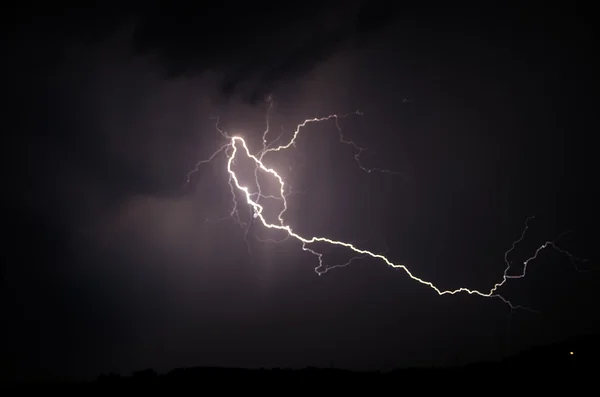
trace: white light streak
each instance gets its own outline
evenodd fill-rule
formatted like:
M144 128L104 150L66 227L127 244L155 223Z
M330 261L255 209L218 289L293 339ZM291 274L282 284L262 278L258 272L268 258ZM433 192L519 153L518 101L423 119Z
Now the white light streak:
M527 218L520 238L513 242L511 248L505 252L504 259L506 266L501 279L488 290L480 290L463 287L455 289L443 289L411 272L406 265L393 262L383 254L360 248L354 244L321 236L302 236L284 221L284 215L288 208L287 203L291 190L286 193L286 184L278 172L265 164L265 156L270 153L285 151L294 146L302 128L312 123L332 121L338 131L341 143L352 146L356 151L354 157L360 169L368 173L377 171L392 174L399 174L396 172L379 168L367 169L360 163L360 155L365 150L352 141L344 138L338 121L351 115L362 116L360 111L343 115L332 114L327 116L307 119L297 125L290 140L284 144L277 144L280 140L283 132L269 144L268 137L270 132L269 113L272 108L272 101L270 97L266 120L266 128L262 136L262 149L256 154L251 153L246 140L240 136L230 136L219 127L219 120L216 121L216 130L228 141L212 154L208 159L198 162L194 170L188 174L188 181L191 174L199 169L201 165L210 162L223 152L227 159L226 168L233 197L233 205L230 216L235 218L240 224L245 225L239 218L235 192L241 193L253 213L253 219L259 220L263 227L285 233L286 237L282 240L261 240L263 241L280 242L292 238L302 243L302 249L316 257L319 263L314 272L321 275L334 268L347 266L353 261L367 257L378 259L390 267L404 271L409 278L429 288L439 295L453 295L462 293L501 300L512 309L523 309L535 312L535 310L513 303L497 292L510 279L517 279L525 277L528 265L537 258L541 251L551 248L569 257L573 263L586 260L575 257L557 246L556 242L560 236L551 241L547 241L538 248L533 255L523 262L522 272L516 276L507 274L512 267L507 257L525 237L530 222L534 217ZM345 248L354 252L355 256L342 265L326 267L323 263L323 255L310 246L315 243L324 243ZM239 178L233 168L234 163L240 155L252 160L255 165L255 183L257 190L253 192ZM271 223L264 217L265 205L260 201L269 198L282 202L283 207L277 216L277 222ZM263 195L258 177L260 171L265 173L278 183L279 195ZM246 238L250 224L246 224Z

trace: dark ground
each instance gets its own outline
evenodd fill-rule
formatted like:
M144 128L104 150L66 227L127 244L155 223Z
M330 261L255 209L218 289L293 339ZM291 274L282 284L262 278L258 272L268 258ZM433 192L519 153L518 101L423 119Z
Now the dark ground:
M165 374L159 374L152 369L136 371L129 376L111 373L101 375L93 382L42 382L30 385L43 386L62 386L92 388L103 388L112 386L149 387L176 387L185 386L187 390L208 385L237 389L241 384L245 387L261 387L279 384L274 382L281 381L283 385L318 386L347 385L362 381L374 386L401 384L405 387L410 386L409 392L418 386L422 391L431 390L443 390L448 393L448 387L473 388L481 391L485 381L491 392L506 390L518 391L522 387L533 387L539 390L549 390L555 387L571 386L573 391L594 380L593 374L598 370L597 358L600 351L600 335L590 335L545 346L535 347L496 362L473 363L465 366L453 367L406 368L383 372L357 372L334 368L272 369L219 368L207 367L177 368ZM479 378L474 384L470 382Z

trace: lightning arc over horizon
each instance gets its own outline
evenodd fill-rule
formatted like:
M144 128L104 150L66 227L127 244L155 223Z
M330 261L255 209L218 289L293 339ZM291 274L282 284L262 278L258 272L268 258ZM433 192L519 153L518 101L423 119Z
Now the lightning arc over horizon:
M233 197L233 205L230 216L222 219L236 216L239 224L244 225L238 215L238 205L235 193L236 189L245 197L247 205L253 210L253 219L258 219L265 228L285 232L286 236L281 240L259 240L264 241L282 242L292 237L302 243L302 250L317 257L318 265L314 270L319 276L334 268L344 267L356 260L368 257L381 260L390 267L403 270L411 279L430 288L439 295L453 295L461 293L483 297L499 299L512 309L522 309L538 313L534 309L514 304L497 292L510 279L517 279L525 277L528 265L537 258L541 251L551 248L568 257L574 265L578 260L585 263L586 259L577 258L567 251L557 246L557 241L565 232L553 240L545 242L534 251L533 255L522 262L523 268L519 275L508 275L511 265L508 256L525 237L530 222L535 216L528 217L520 236L504 254L505 267L501 280L494 284L489 290L485 291L463 287L445 290L440 288L432 283L413 274L406 265L395 263L382 254L362 249L351 243L318 236L306 237L295 232L290 225L286 224L283 217L288 208L286 199L293 192L289 190L286 194L284 178L272 168L265 165L264 158L268 153L279 152L294 147L301 129L309 124L333 120L339 133L341 143L352 146L356 151L354 157L360 169L368 173L375 172L398 174L397 172L378 168L367 169L360 163L360 156L364 149L352 141L344 138L338 120L353 115L363 116L360 111L342 115L333 114L326 116L307 119L297 125L290 140L285 144L274 146L279 142L283 132L268 145L267 137L270 131L269 112L272 108L272 101L269 97L269 106L266 119L266 128L262 137L262 149L256 154L252 154L245 139L239 135L231 136L220 128L218 117L215 126L217 131L228 141L206 159L198 162L193 170L188 173L186 181L189 185L191 174L198 171L199 167L214 160L219 154L224 153L227 159L227 170L229 177L229 183ZM324 267L323 254L308 246L315 243L323 243L346 248L357 254L342 265ZM254 173L257 191L251 192L249 187L242 184L233 168L239 151L255 163ZM279 186L279 196L263 195L258 177L260 170L276 180ZM268 222L263 213L266 207L260 203L261 199L274 199L282 202L283 208L277 215L277 223ZM245 236L247 236L249 225L247 225Z

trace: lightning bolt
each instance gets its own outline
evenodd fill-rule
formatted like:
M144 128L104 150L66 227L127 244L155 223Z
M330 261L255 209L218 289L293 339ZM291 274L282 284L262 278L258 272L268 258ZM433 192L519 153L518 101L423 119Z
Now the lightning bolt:
M240 220L236 195L236 191L241 194L252 211L252 219L258 220L264 228L283 232L285 236L282 240L267 239L258 241L279 243L291 238L300 242L302 250L316 257L318 264L314 269L317 274L321 275L334 268L344 267L357 260L368 257L380 260L392 268L402 270L412 280L428 287L440 296L462 293L501 300L512 309L521 309L538 312L527 307L514 304L497 291L511 279L517 279L525 277L528 265L537 258L541 251L550 248L567 256L574 263L587 261L576 257L557 245L557 241L564 233L553 240L547 241L538 248L531 257L522 262L522 271L516 275L510 275L511 265L509 255L525 237L533 216L527 218L521 235L504 254L505 268L501 279L488 290L480 290L463 287L455 289L442 289L431 282L417 276L404 264L395 263L383 254L360 248L355 244L320 236L302 236L284 221L284 215L288 208L286 199L293 193L279 173L265 164L265 156L270 153L281 152L294 147L301 130L309 124L333 121L338 132L340 142L355 149L354 158L360 169L367 173L376 172L403 175L393 171L377 168L365 168L359 159L365 149L344 137L339 121L351 115L362 116L360 111L342 115L333 114L326 116L306 119L297 125L290 140L283 144L278 144L284 132L283 129L276 138L269 143L268 137L271 132L269 118L273 105L272 97L267 98L269 105L266 113L266 128L262 135L262 147L255 155L251 152L245 139L240 136L231 136L221 129L217 117L215 125L216 130L227 141L207 159L199 161L194 169L187 174L187 183L190 183L190 176L204 164L211 162L220 154L224 154L227 159L226 171L227 170L232 197L232 207L229 216L220 219L233 218L245 228L244 238L246 239L252 221L247 223ZM314 249L314 243L322 243L346 248L356 255L342 265L326 267L323 262L323 254ZM254 162L255 190L251 191L250 187L242 183L234 170L234 165L241 155ZM259 182L259 175L262 171L278 183L279 195L264 195ZM277 222L269 222L264 214L267 198L281 202L282 208L277 215Z

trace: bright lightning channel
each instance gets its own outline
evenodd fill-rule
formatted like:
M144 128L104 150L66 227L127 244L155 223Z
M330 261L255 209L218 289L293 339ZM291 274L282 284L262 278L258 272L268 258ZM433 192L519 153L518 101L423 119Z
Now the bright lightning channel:
M400 174L393 171L377 168L367 169L360 163L360 156L365 150L354 142L344 138L339 120L347 117L352 114L362 116L360 111L342 115L332 114L327 116L307 119L297 125L290 140L286 144L275 145L280 141L283 131L269 144L267 138L270 131L269 113L272 109L273 101L268 97L269 106L266 117L266 128L262 137L262 149L256 154L252 154L245 139L240 136L231 136L219 127L219 119L216 120L215 129L228 141L206 159L198 162L193 170L188 175L187 183L190 183L190 176L203 164L209 163L223 152L227 159L227 169L233 201L230 217L234 217L240 225L246 226L245 239L248 233L249 225L239 219L235 190L242 193L253 212L253 218L259 220L265 228L283 231L287 236L282 240L260 240L265 241L280 242L292 238L302 243L302 249L317 257L318 264L314 271L320 276L333 268L344 267L356 260L369 257L381 260L390 267L403 270L411 279L431 289L441 296L462 293L501 300L512 309L522 309L534 312L538 312L522 305L516 305L497 292L510 279L517 279L525 277L528 265L537 258L541 251L551 248L569 257L573 264L587 261L573 255L557 246L556 242L564 233L558 236L555 240L547 241L536 250L533 255L524 261L522 272L517 275L508 275L511 265L508 256L525 237L530 222L534 217L528 217L521 235L505 253L504 258L506 266L501 279L491 289L482 291L463 287L447 290L442 289L432 283L413 274L406 265L395 263L382 254L360 248L351 243L318 236L305 237L295 232L290 225L286 224L283 217L287 209L287 199L292 192L290 188L286 194L286 185L279 173L265 164L264 159L268 153L283 151L294 146L302 128L312 123L333 121L338 131L341 143L352 146L356 151L354 157L360 169L368 173L377 172ZM346 248L358 254L342 265L325 267L323 263L323 254L308 246L318 242ZM257 191L251 192L249 187L242 184L233 168L236 158L240 152L253 161L256 167L254 172ZM271 223L266 220L263 214L265 207L259 201L266 198L275 199L283 202L283 208L277 216L278 223ZM267 173L279 183L279 196L263 195L258 177L260 171Z

